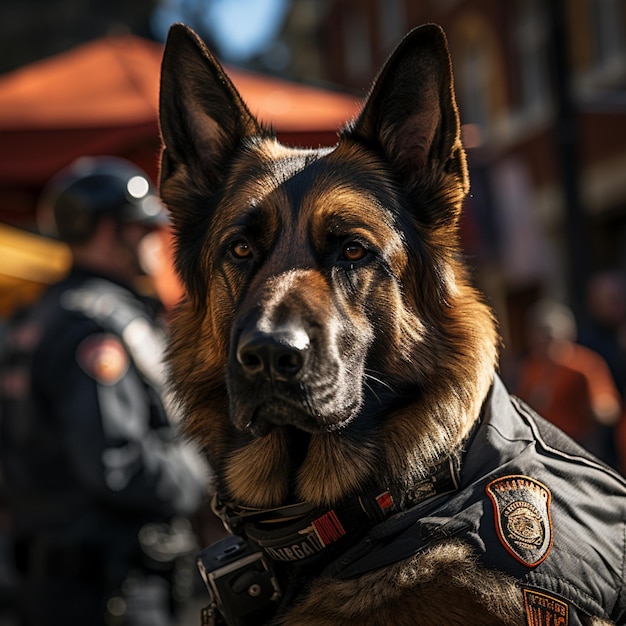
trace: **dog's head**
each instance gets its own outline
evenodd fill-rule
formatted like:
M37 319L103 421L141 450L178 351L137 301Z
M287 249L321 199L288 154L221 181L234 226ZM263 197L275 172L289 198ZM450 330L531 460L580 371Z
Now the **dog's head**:
M332 500L358 488L374 469L396 464L415 466L417 472L459 443L470 429L494 372L495 334L491 317L467 282L458 259L457 224L468 181L446 40L439 26L427 25L406 36L376 80L359 116L343 129L333 149L296 149L285 147L250 112L223 69L193 32L178 24L170 30L163 61L160 105L163 142L161 194L171 213L176 235L176 265L188 295L173 325L171 357L174 386L187 414L188 431L203 443L225 491L251 505L279 505L289 493L317 501ZM334 487L315 485L317 472L330 472Z

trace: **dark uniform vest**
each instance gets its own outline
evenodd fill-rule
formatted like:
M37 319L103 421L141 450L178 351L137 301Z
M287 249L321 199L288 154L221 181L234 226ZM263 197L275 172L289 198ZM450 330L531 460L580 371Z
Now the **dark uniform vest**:
M625 540L626 530L626 481L592 457L565 435L518 400L509 396L501 381L496 380L480 424L468 445L458 477L458 487L452 493L431 498L375 527L368 537L328 567L325 574L342 579L351 578L418 553L434 542L455 537L469 543L486 566L509 574L520 581L529 623L579 626L583 615L613 620L617 624L626 624Z

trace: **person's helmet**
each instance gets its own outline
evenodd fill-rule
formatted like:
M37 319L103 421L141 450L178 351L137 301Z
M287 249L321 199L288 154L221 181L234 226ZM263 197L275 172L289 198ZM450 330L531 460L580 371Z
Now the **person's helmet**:
M38 208L38 219L40 230L44 233L71 244L81 243L89 239L94 232L99 219L106 215L122 222L137 222L156 226L167 222L167 216L155 188L146 173L132 163L120 157L81 157L55 175L43 189Z

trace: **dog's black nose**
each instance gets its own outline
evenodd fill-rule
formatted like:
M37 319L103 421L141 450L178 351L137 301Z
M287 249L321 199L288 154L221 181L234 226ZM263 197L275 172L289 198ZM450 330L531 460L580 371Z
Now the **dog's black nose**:
M309 345L309 338L306 332L299 328L289 328L267 333L256 330L243 334L239 339L236 356L239 363L246 374L251 377L287 381L293 380L301 371L306 361Z

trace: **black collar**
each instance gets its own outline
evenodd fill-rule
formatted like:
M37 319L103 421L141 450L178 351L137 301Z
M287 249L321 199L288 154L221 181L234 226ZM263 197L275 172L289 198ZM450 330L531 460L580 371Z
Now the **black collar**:
M318 508L303 502L270 509L257 509L219 501L218 496L214 497L213 508L231 532L244 536L261 549L272 561L287 563L305 568L326 564L363 538L373 528L400 511L387 488L371 490L345 499L328 508ZM458 489L458 463L449 458L432 467L428 477L418 483L410 495L407 505L412 506Z

